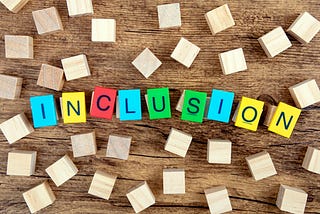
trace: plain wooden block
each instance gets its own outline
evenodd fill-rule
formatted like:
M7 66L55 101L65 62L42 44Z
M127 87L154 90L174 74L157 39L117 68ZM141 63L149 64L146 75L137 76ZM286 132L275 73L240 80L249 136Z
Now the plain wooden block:
M272 176L277 174L277 173L271 158L269 154L265 151L258 153L245 158L249 167L251 173L253 177L256 181Z
M117 178L117 176L114 176L107 173L101 170L97 170L94 175L88 192L90 194L104 199L109 200L111 194Z
M276 203L277 206L280 210L292 213L299 214L303 214L304 212L307 201L308 194L304 191L300 189L292 187L285 185L280 185L280 186Z
M116 118L119 119L120 117L120 108L118 96L116 98Z
M185 170L183 169L163 169L163 194L185 194Z
M226 187L222 186L217 186L219 187L215 187L204 190L206 198L210 211L211 214L218 214L227 212L232 211L232 208L228 193Z
M48 34L63 30L63 26L62 23L58 10L54 7L50 7L50 8L34 11L32 12L33 18L39 35L40 34L41 35Z
M320 150L309 146L305 155L303 162L302 167L311 172L318 173L316 174L320 174Z
M227 164L231 164L232 144L232 142L228 140L216 139L208 139L207 148L207 159L209 163Z
M6 58L21 59L33 59L34 54L33 51L33 38L29 36L6 35L5 35L5 52Z
M171 55L171 57L188 68L190 68L190 67L195 59L199 53L200 52L200 48L197 46L190 42L186 39L182 37Z
M219 54L219 58L222 70L225 75L226 75L242 71L247 70L247 67L245 58L242 47L237 49L232 50L222 53Z
M155 198L153 194L146 181L145 181L130 189L126 195L133 208L136 213L138 213L155 204Z
M69 16L72 17L87 15L91 15L94 13L93 10L92 0L67 0L67 4Z
M51 178L56 185L57 186L59 186L66 182L66 181L70 179L75 175L77 174L78 170L77 168L69 157L68 155L65 155L47 168L45 170L47 173Z
M65 75L67 81L68 81L81 78L84 77L90 76L91 75L90 70L88 64L86 55L82 54L80 55L75 56L68 58L66 58L61 60Z
M320 90L318 86L316 81L314 79L310 79L299 83L289 88L289 91L297 107L301 108L305 108L318 102L320 102Z
M159 28L161 29L175 27L181 27L181 21L180 4L178 3L171 3L173 4L168 4L158 5L157 7L159 24Z
M169 135L165 145L165 150L180 156L183 157L185 157L190 145L192 140L192 136L186 133L181 131L174 128L172 128Z
M263 124L264 125L268 127L269 126L274 115L276 111L277 108L278 107L273 105L266 103L265 104L267 108L267 111Z
M147 78L152 74L161 66L162 62L147 48L145 50L138 55L132 63L135 67L138 71L139 70L144 77Z
M33 127L27 118L24 113L21 113L0 124L0 128L7 140L9 144L15 143L17 141L30 134L35 131L34 130Z
M23 197L28 206L29 209L31 213L34 213L52 204L53 204L56 199L56 198L51 188L48 183L49 182L43 182L43 183L23 193Z
M38 77L37 84L38 85L47 88L52 89L57 91L61 91L63 87L65 81L64 77L64 73L63 69L53 66L45 64L42 64L40 72Z
M206 20L213 35L214 35L222 31L235 25L232 15L229 8L227 4L221 6L206 13L205 16Z
M80 157L92 155L95 155L97 151L96 138L95 132L93 130L93 132L82 134L75 135L71 136L71 139L73 154L74 157Z
M0 74L0 98L11 99L15 99L20 98L22 83L23 79L22 78L6 75Z
M185 91L184 89L179 99L175 109L180 112L182 112L184 101Z
M110 135L109 137L106 155L106 157L110 157L125 160L127 160L129 156L130 147L132 138L131 136L130 136Z
M28 151L16 150L8 153L7 170L7 175L27 176L29 176L33 175L35 171L36 161L37 152L35 151Z
M297 18L293 23L288 29L287 32L295 38L300 42L304 44L306 44L310 42L320 30L320 21L318 20L309 13L305 12L300 15Z
M282 27L278 27L258 39L259 42L266 54L269 58L272 58L291 47L292 45L285 32Z
M0 0L1 3L9 10L14 13L18 13L25 5L26 4L30 1L28 0Z
M92 19L92 41L95 42L116 42L116 20L114 19Z

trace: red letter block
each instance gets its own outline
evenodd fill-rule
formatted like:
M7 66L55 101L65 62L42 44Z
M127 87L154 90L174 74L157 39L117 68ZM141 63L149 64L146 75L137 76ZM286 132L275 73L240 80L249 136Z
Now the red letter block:
M103 118L111 120L114 110L114 108L116 100L116 96L117 90L107 88L99 87L95 87L91 104L90 115L90 116L99 118Z

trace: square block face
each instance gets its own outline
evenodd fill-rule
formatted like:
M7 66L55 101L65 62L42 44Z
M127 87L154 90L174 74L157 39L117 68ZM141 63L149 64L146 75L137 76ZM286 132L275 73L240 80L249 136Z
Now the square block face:
M60 16L56 8L55 7L51 7L46 9L34 11L32 13L33 17L37 30L40 35L52 33L62 30L63 30L63 28Z
M23 79L18 77L11 76L0 74L0 98L11 99L15 99L19 98L21 93L22 83Z
M205 14L205 17L212 33L214 35L222 31L235 25L232 15L227 4L226 4L210 11Z
M180 97L176 106L176 110L180 112L182 112L184 101L185 91L187 90L183 90L183 91Z
M64 123L85 123L86 121L86 113L85 92L69 92L65 93L62 93L62 112Z
M190 67L200 51L200 48L182 37L171 55L171 57L188 68Z
M165 150L180 156L183 157L185 157L192 140L192 136L188 134L173 128L172 128L169 135L165 145Z
M7 171L7 175L27 176L33 175L35 171L36 159L37 151L25 151L17 150L8 153Z
M292 46L292 45L285 32L282 27L278 27L258 39L259 42L266 54L269 58L272 58L277 55L284 51Z
M45 170L47 173L51 178L56 185L56 186L60 186L61 185L70 179L75 175L77 174L78 170L77 168L72 161L68 156L69 155L66 155L51 165Z
M304 212L307 201L308 194L304 191L300 189L284 185L280 185L279 191L277 199L276 204L280 210L292 213L303 214Z
M185 173L184 169L164 169L163 172L163 194L185 194Z
M169 88L156 88L152 89L147 89L147 100L149 115L150 120L157 119L171 118L171 112L170 99Z
M97 151L96 141L96 137L95 132L89 132L91 133L81 134L71 136L71 139L73 154L74 157L80 157L92 155L95 155Z
M112 175L110 175L100 170L97 170L96 173L95 173L88 192L90 194L107 200L109 199L116 181L117 177Z
M294 37L300 42L304 44L306 44L310 42L320 30L320 21L318 20L309 13L308 12L304 12L299 16L289 28L287 32Z
M28 3L29 0L0 0L0 1L6 8L12 12L17 13L24 7L26 3Z
M202 123L205 111L207 97L207 93L203 92L199 92L190 90L186 90L185 92L183 108L182 112L181 119L184 120L195 122Z
M116 101L117 94L117 90L107 88L99 87L95 87L92 99L90 111L90 116L100 118L104 118L110 120L112 119L113 114Z
M171 4L158 5L157 7L159 23L159 27L160 29L174 27L181 27L181 23L180 4L178 3L173 3Z
M222 68L223 73L226 75L242 71L247 70L247 66L242 47L237 49L229 51L219 54L220 63Z
M288 105L284 103L280 102L275 112L268 129L270 131L285 137L290 138L291 135L297 122L301 112L301 110L292 106Z
M141 53L140 53L132 63L135 67L138 71L139 70L144 77L147 78L157 70L161 65L162 64L160 60L147 48Z
M207 158L209 163L229 164L231 164L232 143L228 140L214 139L209 139L208 141L207 154Z
M130 189L128 193L127 192L127 197L133 208L136 213L138 213L149 207L154 204L155 204L155 198L152 192L147 183L146 181L143 182L137 186Z
M228 193L226 187L222 186L217 186L219 187L215 187L204 190L206 198L210 211L211 214L225 213L226 212L232 211L232 208Z
M92 41L95 42L115 42L116 40L116 20L112 19L92 19Z
M310 79L299 83L289 88L289 91L297 107L301 108L305 108L318 102L320 102L320 90L318 86L316 81L314 79Z
M140 89L134 89L130 90L120 90L118 91L118 95L120 111L120 121L133 120L141 120L142 118L141 98L141 96Z
M34 55L33 50L33 38L28 36L19 36L9 35L5 35L5 52L6 58L21 59L33 59Z
M69 16L72 17L80 16L85 15L91 15L94 13L93 10L92 1L90 0L67 0L67 4Z
M42 64L40 72L38 77L37 84L37 85L54 90L59 91L61 91L63 87L65 81L64 76L64 71L60 68L53 66L45 64Z
M129 156L130 148L132 137L128 136L124 136L110 135L109 137L107 149L106 157L110 157L125 160L127 160Z
M264 151L250 156L245 158L249 167L251 173L253 177L256 181L272 176L277 174L277 173L269 153L268 153Z
M213 89L207 116L208 119L226 123L229 123L231 112L235 94L232 92L225 91Z
M47 182L45 182L23 193L23 197L28 206L29 209L31 213L34 213L52 204L53 204L56 199L56 198L51 188Z
M67 82L68 81L81 78L84 77L90 76L91 75L87 60L86 55L82 55L84 54L80 55L79 55L64 59L61 60L64 71L66 78Z
M57 113L56 108L55 100L53 95L46 95L42 96L38 96L30 97L30 105L32 113L34 127L37 128L52 126L56 126L58 123Z
M302 167L311 172L313 172L319 174L320 174L320 150L312 147L308 147L308 148L303 161Z

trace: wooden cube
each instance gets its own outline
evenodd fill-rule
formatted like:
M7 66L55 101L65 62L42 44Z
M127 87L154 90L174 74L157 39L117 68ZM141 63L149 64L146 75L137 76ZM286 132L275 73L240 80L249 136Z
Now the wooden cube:
M32 133L34 130L31 124L28 120L24 113L21 113L4 122L0 124L0 128L7 140L9 144L15 143L15 142Z
M236 49L222 53L219 54L219 58L222 70L225 75L226 75L242 71L247 70L247 67L246 62L242 48L237 48L239 49Z
M209 163L227 164L231 164L232 142L228 140L216 139L208 139L207 150L207 159Z
M80 157L92 155L95 155L97 151L96 138L95 132L94 131L89 133L84 134L80 134L71 136L71 138L73 154L74 157Z
M87 15L91 15L94 13L93 10L92 0L67 0L67 4L69 16L72 17Z
M28 0L0 0L1 3L9 10L14 13L18 13L25 5L26 4L30 1Z
M315 172L314 173L320 174L320 150L309 146L305 155L303 162L302 167L311 172Z
M118 118L120 118L120 109L118 96L117 95L116 102L116 118L120 119Z
M175 109L180 112L182 112L184 101L185 91L184 89L179 99Z
M61 91L63 87L65 81L64 77L64 73L63 69L53 66L45 64L42 64L40 72L38 77L37 84L38 85L47 88L52 89L57 91Z
M30 176L34 174L35 170L36 162L36 158L37 152L35 151L28 151L16 150L8 153L7 170L7 175L27 176Z
M171 3L173 4L168 4L158 5L157 7L159 23L159 28L161 29L175 27L181 27L181 23L180 4L178 3Z
M280 185L280 186L276 203L277 206L280 210L292 213L301 214L305 213L304 212L307 201L308 194L304 191L300 189L292 187L285 185Z
M117 158L117 159L128 160L130 148L132 137L130 136L111 135L109 137L106 155L106 157Z
M269 126L276 111L277 108L278 107L267 103L264 104L267 106L267 111L263 124L264 125L268 127Z
M47 174L48 174L56 185L56 186L60 186L61 185L70 179L75 175L77 174L78 170L77 168L69 157L68 155L65 155L47 168L46 169Z
M116 42L116 20L114 19L92 19L92 41L95 42Z
M23 197L28 206L31 213L34 213L52 204L53 204L56 199L56 198L51 188L48 183L49 182L43 182L43 183L23 193Z
M206 13L205 16L206 20L213 35L214 35L222 31L235 25L232 15L229 8L227 4L221 6Z
M5 35L5 52L6 58L21 59L33 59L34 55L33 50L33 38L29 36L6 35Z
M232 208L228 193L226 187L222 186L217 186L219 187L215 187L204 190L206 198L210 211L211 214L218 214L227 212L232 211Z
M200 52L200 48L192 43L190 42L186 39L182 37L171 55L171 57L188 68L190 67L195 59L199 53Z
M138 213L144 210L154 204L155 204L155 198L153 194L146 181L145 181L130 189L126 195L133 208L136 213Z
M34 11L32 12L33 18L39 35L40 34L41 35L48 34L63 30L63 26L62 23L58 10L54 7L50 7L50 8Z
M293 23L288 29L287 32L303 44L306 44L310 42L320 30L320 21L318 20L309 13L305 12L300 15L297 18Z
M15 99L20 98L22 83L23 79L22 78L6 75L0 74L0 98L11 99Z
M272 176L277 174L277 173L271 158L269 154L265 151L258 153L245 158L249 167L251 173L253 177L256 181Z
M192 136L186 133L181 131L174 128L172 128L169 135L165 145L165 150L180 156L183 157L185 157L190 145L192 140Z
M163 194L185 194L185 170L183 169L164 169L163 172Z
M144 77L147 78L157 70L161 65L162 64L160 60L147 48L142 52L140 53L132 63L135 67L138 71L139 70Z
M315 79L310 79L299 83L289 88L289 91L297 107L301 108L305 108L318 102L320 102L320 90Z
M95 173L90 186L88 193L95 196L108 200L109 199L116 181L117 177L117 176L110 175L107 173L101 170L97 170Z
M292 46L292 45L285 32L282 27L278 27L258 39L259 42L266 54L269 58L272 58L286 50Z
M88 64L86 55L82 54L80 55L75 56L68 58L66 58L61 60L64 71L66 78L67 82L68 81L81 78L84 77L90 76L91 75L90 70Z

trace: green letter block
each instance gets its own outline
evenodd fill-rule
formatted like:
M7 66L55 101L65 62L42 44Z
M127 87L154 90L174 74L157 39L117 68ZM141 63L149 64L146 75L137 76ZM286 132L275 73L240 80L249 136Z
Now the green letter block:
M156 88L152 89L147 89L147 99L149 115L150 120L156 119L171 118L170 95L169 97L169 88Z
M202 123L204 115L206 103L207 93L203 92L199 92L190 90L186 90L185 93L184 101L181 119L184 120L195 122Z

